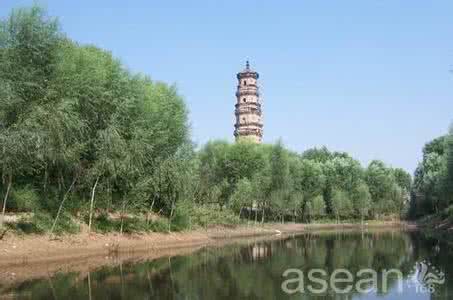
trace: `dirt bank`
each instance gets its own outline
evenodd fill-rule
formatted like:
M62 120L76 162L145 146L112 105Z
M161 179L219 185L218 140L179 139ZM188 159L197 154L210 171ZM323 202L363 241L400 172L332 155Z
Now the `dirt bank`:
M430 231L434 231L438 233L451 233L453 230L453 220L448 216L442 216L442 214L436 214L428 216L427 216L417 221L417 225L420 229Z
M208 245L222 245L240 240L245 241L250 241L250 237L254 237L253 241L264 239L283 238L289 234L329 230L355 230L363 227L358 224L267 224L263 226L241 226L233 228L218 227L205 230L177 233L156 233L129 235L121 236L117 234L83 234L63 236L57 239L51 240L45 236L22 236L8 235L0 243L0 281L14 281L37 277L48 276L57 272L76 271L82 272L117 261L121 262L133 260L154 259L162 256L186 254ZM364 228L414 228L411 224L395 222L370 223Z

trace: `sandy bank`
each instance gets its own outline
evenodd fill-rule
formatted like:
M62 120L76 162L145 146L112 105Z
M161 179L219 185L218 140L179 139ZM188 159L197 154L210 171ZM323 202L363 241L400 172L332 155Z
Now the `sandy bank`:
M283 238L290 234L331 230L356 230L362 228L360 224L266 224L262 226L241 226L233 228L218 227L205 230L175 233L154 233L129 235L109 234L82 234L63 236L55 240L50 240L45 236L22 236L8 235L0 243L0 281L15 281L27 278L48 276L57 272L78 271L82 272L108 264L120 261L154 259L160 257L187 254L204 246L213 245L221 246L226 244L240 241L245 242L254 242L258 240ZM412 229L415 225L399 222L370 223L364 229L376 229L399 228Z

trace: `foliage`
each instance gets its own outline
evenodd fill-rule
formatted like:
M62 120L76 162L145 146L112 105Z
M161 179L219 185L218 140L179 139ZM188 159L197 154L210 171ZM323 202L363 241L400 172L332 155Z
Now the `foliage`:
M136 216L131 216L133 217L128 217L123 220L123 232L128 233L158 232L168 232L168 220L164 218L160 218L153 220L145 220L144 218L140 218ZM117 218L111 218L108 214L104 213L95 218L94 226L94 230L101 233L116 232L120 231L121 227L121 219Z
M32 186L28 185L24 185L16 188L12 191L11 196L11 202L7 206L11 211L24 212L32 212L39 209L39 204L40 196Z
M45 212L37 211L31 217L27 216L22 217L17 223L8 224L12 229L19 233L30 234L44 234L48 232L52 226L53 220L52 216ZM61 217L59 222L55 229L55 234L70 233L76 233L80 231L80 226L75 222L73 217L69 214L63 214Z
M12 186L13 198L22 199L20 192L27 186L33 186L34 196L39 195L43 208L51 215L59 214L71 199L92 199L92 209L98 192L110 194L111 205L125 211L131 207L135 209L142 204L133 197L142 179L153 173L157 166L162 166L163 172L162 177L175 179L171 172L180 172L179 158L174 164L176 153L188 140L187 110L175 87L155 82L141 75L130 74L124 66L108 52L92 46L81 46L65 37L60 31L57 22L47 16L44 10L35 6L29 9L21 9L13 12L9 18L0 24L0 81L2 86L0 94L0 138L3 154L0 159L1 171L4 186ZM148 189L143 200L153 198L153 194L159 193L161 199L170 199L171 204L161 202L161 206L173 206L178 189L182 183L174 180L166 183L165 190ZM163 210L166 215L170 215L172 208Z
M371 209L372 202L371 197L368 186L366 184L362 183L356 188L354 195L353 202L354 211L355 211L357 215L359 215L362 220L368 216Z
M353 208L351 200L346 192L342 190L334 190L332 196L332 211L338 220L341 218L347 218L352 214L353 210Z
M426 144L423 149L423 159L419 164L414 175L414 182L412 187L409 212L409 216L413 218L418 218L426 215L448 213L453 200L453 128L451 128L448 134L434 139Z
M402 214L411 185L410 175L403 170L391 168L379 161L374 161L366 168L346 153L329 151L326 147L309 149L301 154L290 151L279 141L273 145L259 145L246 140L230 143L223 141L211 141L196 151L190 140L186 105L175 87L151 79L141 74L133 74L109 52L90 45L81 45L66 37L55 19L48 16L43 8L35 7L16 10L0 24L0 152L1 193L7 212L19 211L36 212L33 221L38 232L48 232L54 226L57 232L75 230L78 221L87 223L90 230L105 232L111 231L136 232L155 230L183 230L201 226L237 224L244 218L266 221L310 221L314 218L332 217L341 218ZM417 191L432 195L433 199L423 200L427 207L438 209L446 206L440 187L444 174L453 177L453 159L444 161L443 156L453 157L453 144L447 139L426 146L426 162L419 168L423 178L418 178ZM150 221L147 216L159 214L159 221ZM451 148L443 150L444 143ZM120 216L111 219L110 214Z
M231 197L231 207L235 212L239 214L239 218L240 217L245 207L246 207L250 204L250 200L254 198L253 188L251 182L246 178L242 178L238 183L234 192Z
M319 195L315 197L311 200L312 213L315 218L320 218L324 217L326 212L324 199L323 199L322 195Z
M228 209L220 210L216 209L209 205L204 205L202 206L194 206L191 216L192 228L196 228L198 226L204 228L206 228L212 225L222 225L227 226L240 224L240 220L238 216L229 210Z

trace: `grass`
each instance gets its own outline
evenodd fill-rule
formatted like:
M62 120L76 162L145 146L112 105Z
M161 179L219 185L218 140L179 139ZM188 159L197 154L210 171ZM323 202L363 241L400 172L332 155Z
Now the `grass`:
M44 234L50 232L54 219L49 213L40 211L31 215L31 217L22 217L18 222L14 223L6 223L7 227L18 234ZM74 234L80 232L80 226L75 221L71 215L63 213L60 217L55 227L54 232L57 235L65 233Z
M93 220L92 227L92 232L105 233L120 232L122 227L122 232L126 234L156 232L162 232L192 230L199 228L204 229L215 226L234 227L241 224L245 224L254 220L240 219L238 215L227 209L220 210L209 205L194 205L190 203L183 203L175 210L171 220L171 226L168 218L154 216L153 220L147 220L144 214L128 214L122 221L118 215L112 216L106 212L96 215ZM15 223L11 223L7 224L10 230L18 234L45 234L49 232L52 226L54 220L54 216L43 210L36 210L34 214L29 214L21 218ZM80 232L83 225L85 228L88 223L88 214L86 213L77 219L67 211L62 213L54 231L55 235L66 234L74 234ZM338 224L336 219L325 217L323 218L314 220L307 224L314 225L321 225ZM361 224L361 219L342 219L339 224ZM363 221L368 225L379 225L389 220L384 219L382 220L367 220ZM446 213L451 218L450 211Z
M228 226L240 224L241 220L229 210L218 211L206 206L183 208L176 209L171 220L171 226L169 226L169 219L162 217L156 218L147 221L143 214L132 215L128 214L121 222L121 218L109 216L107 213L100 214L93 218L92 229L94 232L103 233L120 232L122 227L123 233L129 234L136 233L159 232L178 231L190 230L198 228L204 228L217 225ZM48 212L40 210L22 217L16 222L6 224L9 229L19 235L30 234L45 234L50 232L55 217ZM74 234L81 231L81 224L88 224L88 215L86 214L79 220L74 218L71 214L66 212L61 214L54 231L55 235L68 234Z
M156 232L164 232L168 231L168 220L164 218L159 218L155 220L146 221L142 216L134 216L132 217L128 216L123 219L123 233L133 233ZM122 223L120 218L112 218L105 214L101 214L93 219L93 230L100 233L119 232L121 231L121 223Z

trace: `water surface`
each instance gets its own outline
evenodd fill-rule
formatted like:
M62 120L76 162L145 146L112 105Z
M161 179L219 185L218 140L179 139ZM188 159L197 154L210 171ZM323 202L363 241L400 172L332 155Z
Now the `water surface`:
M25 299L205 299L390 299L453 299L453 247L446 242L426 237L416 232L402 232L394 231L374 232L340 232L309 233L297 236L283 237L277 240L256 242L252 239L245 243L233 244L222 247L206 247L189 255L169 257L137 263L121 263L94 269L87 273L63 273L43 278L7 284L0 284L0 298ZM322 286L308 279L308 273L315 269L324 271L326 276L317 276L328 281L336 270L341 269L347 270L354 276L351 282L337 284L335 289L329 285L326 290L320 293L311 291L308 285L319 290ZM359 281L370 277L356 275L363 269L375 270L377 277L377 282L364 285L370 290L362 294L355 287ZM288 294L283 291L282 284L288 279L298 279L297 274L304 274L303 280L285 285L293 291L299 288L295 294ZM401 276L389 273L385 284L382 276L385 271L393 269L400 270ZM338 293L338 288L346 288L350 285L354 286L351 291ZM284 278L283 273L289 269L297 269L299 273L290 273Z

